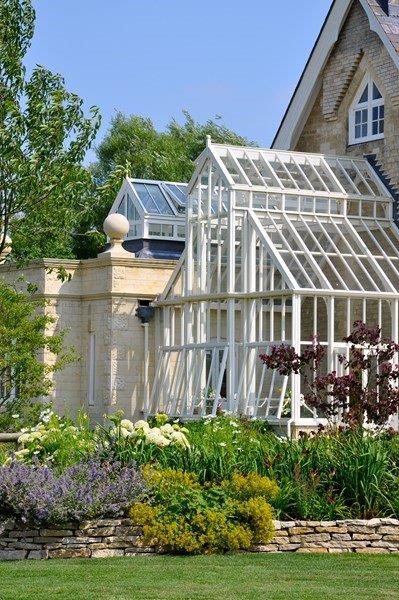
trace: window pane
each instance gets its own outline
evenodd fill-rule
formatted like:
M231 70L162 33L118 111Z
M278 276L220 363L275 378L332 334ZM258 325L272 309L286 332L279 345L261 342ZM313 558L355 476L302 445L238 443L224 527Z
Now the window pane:
M379 124L379 132L380 134L384 133L384 120L381 120Z
M355 112L355 124L360 124L361 120L361 111L359 110Z
M360 98L359 103L363 103L368 101L368 88L369 88L368 84L367 84Z
M173 237L173 225L169 225L163 224L162 227L162 235L166 237Z
M185 238L185 226L179 225L177 227L177 237L181 238Z
M382 98L382 96L377 87L374 82L373 84L373 100L376 100Z
M120 214L124 216L126 216L126 196L124 195L121 201L117 210L117 213Z
M379 116L379 107L373 107L372 112L373 117L372 115L373 120L377 120Z
M367 136L368 126L367 128L367 123L362 125L362 137L366 137Z
M374 121L372 125L372 135L377 135L379 130L378 121Z
M357 139L361 137L361 127L360 125L356 125L355 128L355 138Z
M150 223L149 226L149 235L160 236L161 234L161 224L154 223Z

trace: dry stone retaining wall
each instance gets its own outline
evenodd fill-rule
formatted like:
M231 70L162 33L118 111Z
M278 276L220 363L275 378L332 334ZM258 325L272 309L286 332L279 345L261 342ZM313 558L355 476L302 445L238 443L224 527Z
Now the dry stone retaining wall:
M0 522L0 560L71 558L95 558L121 556L148 555L156 553L157 549L153 546L144 546L141 528L134 525L130 519L106 519L39 528L26 526L10 520ZM291 521L287 522L275 521L275 536L269 544L255 546L251 551L259 552L342 553L346 552L367 553L399 553L399 519L371 519L322 522L318 521Z

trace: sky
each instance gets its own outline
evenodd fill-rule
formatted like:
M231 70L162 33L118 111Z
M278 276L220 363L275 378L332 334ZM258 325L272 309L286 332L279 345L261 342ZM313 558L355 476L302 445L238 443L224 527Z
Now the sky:
M76 93L84 100L86 108L97 105L102 115L102 124L96 143L103 138L115 113L119 111L151 118L158 129L163 130L172 117L182 121L182 110L188 110L196 120L203 122L218 115L226 126L264 147L270 145L330 6L331 0L185 0L33 0L37 16L35 36L27 58L28 70L39 64L64 75L67 89ZM95 159L94 149L88 153L87 163Z

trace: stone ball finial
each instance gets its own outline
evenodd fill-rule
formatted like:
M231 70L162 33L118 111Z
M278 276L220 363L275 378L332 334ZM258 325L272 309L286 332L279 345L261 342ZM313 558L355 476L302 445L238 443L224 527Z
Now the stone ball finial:
M123 240L127 234L129 230L129 223L128 219L124 216L118 213L114 213L107 216L105 220L103 225L103 229L106 235L112 240Z

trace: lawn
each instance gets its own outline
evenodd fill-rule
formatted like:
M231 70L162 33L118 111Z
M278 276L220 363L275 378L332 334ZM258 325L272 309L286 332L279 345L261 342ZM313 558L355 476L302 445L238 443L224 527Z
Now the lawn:
M183 600L200 599L212 600L257 599L265 596L268 600L305 599L314 600L339 599L352 600L372 599L397 599L399 595L399 556L391 555L266 555L240 554L219 556L177 557L163 556L105 559L28 562L0 562L0 600L101 599Z

